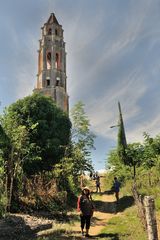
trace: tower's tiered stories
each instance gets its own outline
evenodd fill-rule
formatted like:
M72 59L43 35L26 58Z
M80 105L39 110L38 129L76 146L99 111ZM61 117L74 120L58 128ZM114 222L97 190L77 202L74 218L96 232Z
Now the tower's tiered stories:
M66 60L65 43L63 37L63 31L62 27L58 22L54 14L52 13L47 21L42 28L42 36L39 42L40 46L38 52L38 67L37 82L37 86L34 90L34 92L39 92L45 95L50 96L63 111L68 112L68 97L66 87Z

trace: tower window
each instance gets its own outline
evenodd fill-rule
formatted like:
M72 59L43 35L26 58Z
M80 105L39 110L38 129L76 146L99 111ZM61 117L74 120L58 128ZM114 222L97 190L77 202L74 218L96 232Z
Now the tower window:
M50 69L51 67L51 52L48 52L47 55L47 69Z
M50 85L50 79L47 79L46 82L48 88Z
M57 52L56 54L55 67L58 69L60 66L60 61L59 54Z
M60 78L58 76L56 79L56 86L60 86Z
M53 29L49 28L48 33L48 35L52 35L52 30Z
M58 31L59 30L55 29L55 35L58 35Z

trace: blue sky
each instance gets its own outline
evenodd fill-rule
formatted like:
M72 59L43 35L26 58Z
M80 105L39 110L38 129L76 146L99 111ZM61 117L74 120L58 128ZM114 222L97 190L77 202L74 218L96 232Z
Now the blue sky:
M109 150L116 146L117 128L110 129L110 126L116 124L118 120L118 109L117 102L121 102L122 109L128 142L139 141L143 141L143 132L145 131L154 136L160 133L160 106L159 102L160 94L160 4L160 0L66 0L16 0L12 1L6 0L2 0L0 10L0 81L1 85L0 89L1 113L4 107L27 95L31 94L33 89L36 84L38 39L40 39L40 27L48 20L50 13L54 12L59 22L63 26L64 32L64 38L66 43L67 61L68 93L70 97L70 108L79 100L84 101L86 113L91 121L92 129L97 136L95 143L96 149L93 154L93 160L96 170L104 169L106 156Z

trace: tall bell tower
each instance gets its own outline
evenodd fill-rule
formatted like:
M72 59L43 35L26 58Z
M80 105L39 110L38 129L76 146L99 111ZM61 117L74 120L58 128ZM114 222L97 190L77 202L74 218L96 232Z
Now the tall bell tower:
M66 72L66 60L65 43L63 37L63 31L62 27L58 22L53 12L47 21L41 29L42 30L41 37L39 41L38 60L38 65L37 84L36 89L35 87L34 92L39 92L43 94L51 97L62 110L68 113L69 104L68 103L68 97L66 85L66 79L67 81Z

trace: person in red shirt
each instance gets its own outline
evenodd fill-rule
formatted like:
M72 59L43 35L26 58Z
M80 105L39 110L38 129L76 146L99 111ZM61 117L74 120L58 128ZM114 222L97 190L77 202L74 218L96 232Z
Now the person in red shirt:
M94 208L91 196L90 191L88 187L84 187L82 191L82 193L78 200L78 206L79 204L78 208L81 213L80 212L81 226L81 231L83 236L84 234L84 229L86 226L86 235L84 236L89 237L89 233L91 218L93 214Z

